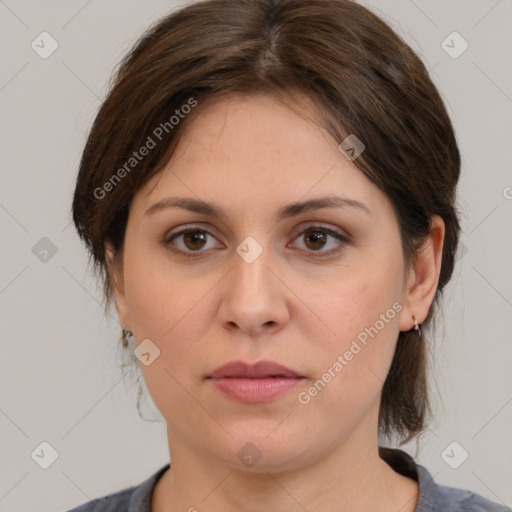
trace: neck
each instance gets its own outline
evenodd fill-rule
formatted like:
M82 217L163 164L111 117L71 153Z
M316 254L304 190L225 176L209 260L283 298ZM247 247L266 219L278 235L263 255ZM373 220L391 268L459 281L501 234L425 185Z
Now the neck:
M418 487L416 482L397 473L379 457L377 438L374 444L361 445L353 442L344 444L315 462L283 471L260 471L235 469L217 458L206 456L204 451L199 452L169 433L169 446L176 447L172 452L171 467L159 481L153 494L152 512L175 510L199 511L206 508L213 512L229 512L243 510L247 512L266 511L271 512L315 510L322 510L326 512L378 510L382 512L392 511L413 512L417 503Z

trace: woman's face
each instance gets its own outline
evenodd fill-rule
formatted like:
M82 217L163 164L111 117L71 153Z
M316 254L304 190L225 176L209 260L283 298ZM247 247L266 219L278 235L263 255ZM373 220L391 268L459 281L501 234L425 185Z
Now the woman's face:
M401 310L407 287L397 219L389 199L361 173L322 129L268 95L234 96L207 104L186 130L165 170L140 189L131 203L116 299L120 319L133 333L143 359L141 367L149 392L168 425L171 457L193 452L234 467L265 471L298 467L327 456L340 447L358 452L377 441L377 417L381 390L390 365L400 329L411 329L411 317ZM249 364L269 360L287 367L303 378L278 378L262 375L257 378L210 378L225 363L239 361ZM214 206L216 213L208 212L206 207L191 209L170 205L177 197ZM313 201L330 197L340 204L318 208Z

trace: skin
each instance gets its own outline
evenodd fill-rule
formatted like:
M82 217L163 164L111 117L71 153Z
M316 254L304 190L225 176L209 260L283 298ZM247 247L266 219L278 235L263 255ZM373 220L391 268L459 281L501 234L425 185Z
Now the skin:
M166 168L137 192L131 204L123 251L117 254L107 245L119 319L133 333L137 345L148 338L162 351L152 364L140 366L151 397L166 420L172 466L160 480L153 495L152 510L266 511L341 510L414 511L418 493L417 483L396 473L378 457L378 410L382 386L390 366L399 331L414 328L413 314L419 323L425 319L434 296L440 271L444 226L440 217L432 217L431 234L412 268L407 267L403 258L397 221L390 200L339 151L337 143L304 113L315 114L305 100L299 112L269 95L234 95L206 103L188 126ZM235 360L253 362L266 359L278 362L307 376L296 388L265 404L244 404L222 394L205 377L222 364ZM372 325L397 302L403 307L306 406L298 402L298 395L318 380L364 329ZM348 206L313 210L277 222L276 212L286 204L334 194L360 202L370 211ZM226 214L222 219L172 206L146 214L150 206L173 195L216 203ZM249 264L235 250L248 235L254 238L264 251ZM328 228L350 237L344 245L331 235L317 243L305 229L312 225ZM254 444L262 455L256 466L248 468L236 456L248 441ZM209 232L203 242L180 236L164 245L162 239L190 227ZM342 250L327 257L309 258L337 247ZM171 248L198 255L194 259L175 252Z

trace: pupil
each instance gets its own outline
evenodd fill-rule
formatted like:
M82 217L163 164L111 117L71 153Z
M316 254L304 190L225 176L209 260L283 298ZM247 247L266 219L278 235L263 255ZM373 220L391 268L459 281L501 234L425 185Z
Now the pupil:
M307 238L308 240L312 240L313 242L313 246L315 247L309 247L315 249L320 249L325 243L325 235L321 233L317 232L312 232L312 234L309 234Z
M189 249L196 249L200 248L204 245L205 239L205 234L203 233L197 232L194 232L190 233L186 233L185 236L185 243ZM199 242L199 245L196 243Z

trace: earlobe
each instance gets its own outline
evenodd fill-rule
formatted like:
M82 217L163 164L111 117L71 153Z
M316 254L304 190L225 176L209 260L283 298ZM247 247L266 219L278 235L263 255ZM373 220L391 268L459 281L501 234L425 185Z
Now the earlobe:
M430 233L417 253L415 262L409 273L408 280L404 291L403 308L400 319L400 331L407 331L415 327L415 318L417 323L421 324L427 316L436 292L441 268L445 226L444 222L440 216L432 216L430 224Z

